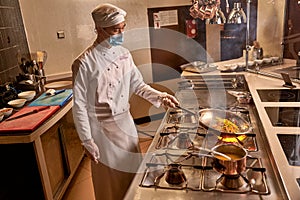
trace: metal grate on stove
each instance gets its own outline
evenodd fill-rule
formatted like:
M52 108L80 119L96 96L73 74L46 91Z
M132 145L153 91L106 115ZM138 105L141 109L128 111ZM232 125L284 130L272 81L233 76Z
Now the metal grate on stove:
M206 156L199 156L198 152L190 151L186 151L162 150L154 153L149 163L146 164L147 168L139 186L144 187L165 189L184 190L188 190L208 192L216 191L217 192L240 193L252 193L264 195L269 193L266 177L265 173L266 169L262 167L260 159L250 156L247 157L247 166L246 171L243 172L234 177L225 177L225 175L214 170L213 165L213 158ZM168 183L169 166L173 164L177 164L185 178L183 182L179 184L172 184Z

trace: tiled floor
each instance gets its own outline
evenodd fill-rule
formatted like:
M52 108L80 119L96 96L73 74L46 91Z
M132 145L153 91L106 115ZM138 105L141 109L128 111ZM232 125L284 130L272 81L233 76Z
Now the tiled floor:
M94 195L92 182L91 175L90 159L89 159L85 157L81 163L78 170L70 184L68 189L65 194L63 198L63 200L95 200ZM139 131L140 143L141 150L143 153L146 152L148 148L152 141L152 138L148 136L150 135L154 135L161 121L157 119L157 121L146 124L140 125L137 127Z

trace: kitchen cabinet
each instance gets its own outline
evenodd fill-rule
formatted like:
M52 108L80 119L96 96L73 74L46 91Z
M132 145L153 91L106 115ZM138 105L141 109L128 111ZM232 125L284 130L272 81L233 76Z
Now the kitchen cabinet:
M1 157L0 176L0 199L61 199L83 157L83 150L73 122L72 113L72 101L70 101L35 131L28 134L12 134L0 135L0 152Z

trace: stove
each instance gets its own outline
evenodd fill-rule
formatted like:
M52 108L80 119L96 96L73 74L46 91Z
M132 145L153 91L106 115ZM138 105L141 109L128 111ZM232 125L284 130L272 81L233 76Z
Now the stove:
M178 190L187 190L208 192L219 191L217 192L236 193L270 194L265 174L266 170L263 166L260 158L251 155L251 152L257 152L258 148L256 138L256 134L252 131L244 135L240 135L236 137L223 137L219 134L198 125L197 117L178 109L171 109L167 116L165 125L161 130L159 138L155 146L156 151L152 156L150 160L146 165L147 167L140 184L141 187ZM246 161L246 170L241 173L232 175L226 175L219 172L214 169L215 164L214 159L205 149L211 149L212 147L221 144L234 144L241 146L247 150L249 154ZM249 115L245 108L236 108L231 110L251 123ZM169 178L173 175L173 179Z
M273 126L296 127L299 127L300 125L300 107L265 107L265 109L271 122Z
M300 100L300 94L299 89L271 89L273 90L267 89L259 89L257 91L262 102L299 102Z
M236 97L228 94L228 90L240 92L249 92L248 88L244 79L241 75L230 75L218 77L213 76L202 79L201 76L194 76L189 79L179 83L179 91L175 94L184 110L178 109L168 109L148 151L141 167L141 173L136 177L128 195L128 199L141 199L141 197L146 196L152 199L199 199L203 198L222 199L284 199L283 187L281 182L277 180L278 172L273 167L269 151L267 151L268 144L264 142L263 136L255 119L257 115L254 103L245 104L237 101ZM199 123L199 110L209 108L220 109L232 112L242 118L253 127L248 131L241 135L236 135L230 136L220 133L215 130L202 127ZM247 152L243 159L242 170L235 170L234 173L229 173L229 167L218 160L210 150L223 145L234 145L242 149ZM186 112L185 108L193 112ZM224 84L222 88L222 80Z

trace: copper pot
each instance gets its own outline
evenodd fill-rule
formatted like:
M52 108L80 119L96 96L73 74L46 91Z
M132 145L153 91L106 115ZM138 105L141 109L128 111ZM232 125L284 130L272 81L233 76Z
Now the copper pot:
M248 153L244 148L234 144L220 144L222 145L218 145L211 149L214 151L222 153L230 157L232 159L230 160L229 160L223 157L216 155L214 155L214 159L213 166L215 170L226 175L237 175L241 173L246 170L246 158L248 154Z

